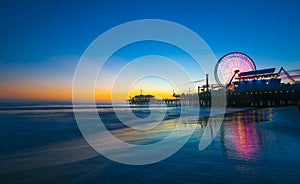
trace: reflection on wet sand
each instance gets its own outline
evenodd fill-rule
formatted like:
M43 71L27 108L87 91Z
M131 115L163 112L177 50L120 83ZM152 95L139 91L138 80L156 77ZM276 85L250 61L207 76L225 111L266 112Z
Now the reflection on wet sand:
M230 159L235 159L252 160L256 159L264 143L273 136L269 134L266 136L264 131L260 131L256 128L257 123L272 121L272 109L261 109L235 113L230 115L226 115L225 120L221 128L221 143L225 155ZM42 147L32 150L7 157L1 157L2 165L0 168L0 172L4 173L9 172L14 172L27 169L71 163L99 156L85 141L83 138L81 138ZM182 119L182 123L178 123L178 118L166 120L161 123L155 128L148 130L139 130L128 128L115 129L110 132L118 138L132 144L149 144L157 142L167 137L173 130L182 130L182 134L179 133L178 136L186 136L184 133L186 129L192 129L198 132L196 136L200 139L204 129L207 127L210 131L212 139L217 132L213 132L213 125L208 123L209 117L187 117ZM18 167L7 169L8 165L18 165ZM109 145L109 140L106 141ZM44 160L44 162L39 161Z
M227 157L231 159L253 160L257 159L257 158L264 143L266 142L264 133L263 131L259 131L257 127L257 123L264 122L268 122L272 121L272 109L260 109L258 110L252 110L247 112L243 112L232 115L228 117L221 130L221 139L224 152Z

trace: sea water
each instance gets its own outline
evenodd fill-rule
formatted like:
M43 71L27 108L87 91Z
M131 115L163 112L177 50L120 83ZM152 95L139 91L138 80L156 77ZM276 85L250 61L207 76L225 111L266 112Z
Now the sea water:
M0 183L50 183L57 182L88 183L230 183L255 183L259 182L286 183L300 183L300 114L295 107L266 108L262 109L228 109L222 125L212 142L206 149L199 151L198 146L210 113L210 109L202 109L197 117L189 117L185 125L194 128L194 133L187 143L177 152L168 158L153 164L137 166L123 164L112 161L103 156L90 147L83 137L78 127L74 116L72 104L68 102L2 101L0 107ZM114 108L108 104L97 104L97 110L108 130L119 139L129 143L139 145L155 143L167 136L176 126L176 121L180 116L180 107L168 107L161 126L142 133L131 129L118 120L114 111L126 112L131 111L135 113L137 117L142 118L149 116L149 108L139 106L131 107L122 104ZM161 111L161 107L153 107L154 111ZM83 106L83 110L89 110L90 106Z

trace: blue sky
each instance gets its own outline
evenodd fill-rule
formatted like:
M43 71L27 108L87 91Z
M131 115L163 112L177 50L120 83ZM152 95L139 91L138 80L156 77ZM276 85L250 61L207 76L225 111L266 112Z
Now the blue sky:
M39 86L39 82L62 83L70 85L78 59L91 42L101 34L111 28L126 22L139 19L163 19L176 22L189 28L201 36L207 43L218 58L232 51L244 52L254 60L258 68L283 66L289 70L300 67L300 56L299 52L300 46L300 18L300 2L295 0L279 1L180 1L146 1L142 0L122 1L70 1L43 0L39 1L1 1L0 6L1 33L0 84L27 82L35 83Z

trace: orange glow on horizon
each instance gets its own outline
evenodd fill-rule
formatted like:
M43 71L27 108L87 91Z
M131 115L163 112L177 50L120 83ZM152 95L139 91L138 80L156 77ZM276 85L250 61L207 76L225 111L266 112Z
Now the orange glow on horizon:
M5 99L18 99L39 100L71 100L72 98L72 89L70 84L60 83L55 84L51 83L34 82L22 81L16 81L18 82L1 83L1 85L0 98Z
M15 81L13 82L1 83L0 98L5 99L12 99L45 100L72 100L72 83L64 81L57 82L51 81L53 82L21 81ZM89 92L83 90L79 92L82 97L81 101L93 98L97 101L108 101L115 100L124 101L129 99L129 97L132 97L141 93L141 91L133 90L129 92L118 91L112 93L111 89L107 88L100 88L96 89L94 97L89 96ZM150 94L158 98L172 98L172 93L170 92L161 91L156 89L152 91L150 90L143 90L143 95Z

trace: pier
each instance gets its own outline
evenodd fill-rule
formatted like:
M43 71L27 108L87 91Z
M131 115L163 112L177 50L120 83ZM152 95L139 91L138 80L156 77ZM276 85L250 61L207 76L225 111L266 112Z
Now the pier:
M218 99L218 97L226 95L226 104L222 104L222 100L220 100L218 105L234 106L255 107L271 107L282 106L297 105L300 98L300 82L296 82L281 66L279 72L275 72L275 68L271 68L267 69L244 72L235 71L228 84L220 89L215 90L212 88L208 90L208 84L198 88L199 102L200 106L211 106L211 99L213 98ZM282 83L281 76L282 71L285 75L289 82L287 83ZM219 100L214 100L217 102ZM226 93L223 91L226 90Z
M199 102L200 106L211 106L211 98L216 98L216 99L222 95L226 95L226 104L222 104L220 99L220 101L219 105L233 106L254 107L271 107L282 106L297 105L298 101L299 98L300 100L300 90L294 90L288 91L290 90L282 91L284 90L279 91L275 90L276 91L267 91L245 92L231 92L229 91L225 93L227 94L220 94L216 93L212 94L210 91L208 92L199 93Z
M295 79L300 78L300 69L291 71L292 72L298 72L297 74L292 76L282 66L277 73L275 68L270 68L257 70L254 61L248 56L239 52L234 52L225 55L217 63L214 73L217 84L209 84L208 75L206 73L206 79L197 81L206 81L206 84L198 87L198 93L192 94L175 94L173 90L173 96L169 98L159 99L155 99L153 95L143 95L141 90L141 94L129 99L129 104L165 104L168 106L173 106L210 107L213 99L214 105L226 106L255 107L271 107L296 105L300 102L300 80L296 81Z

